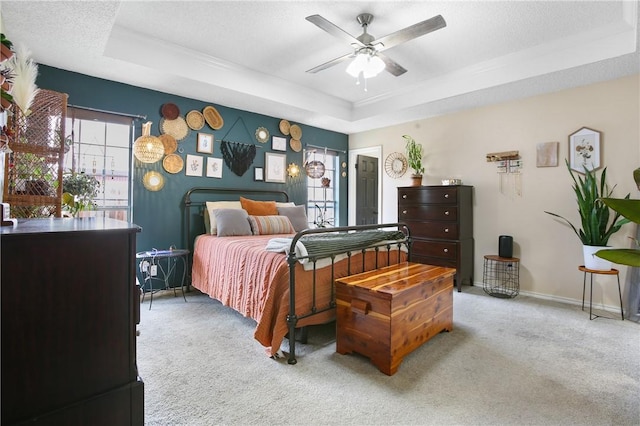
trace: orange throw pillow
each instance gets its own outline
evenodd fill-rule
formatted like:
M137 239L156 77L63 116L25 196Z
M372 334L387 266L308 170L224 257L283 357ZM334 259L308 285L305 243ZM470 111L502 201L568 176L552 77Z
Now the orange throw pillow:
M277 205L275 201L258 201L247 199L243 197L240 197L240 202L243 209L247 211L248 215L259 216L278 215Z

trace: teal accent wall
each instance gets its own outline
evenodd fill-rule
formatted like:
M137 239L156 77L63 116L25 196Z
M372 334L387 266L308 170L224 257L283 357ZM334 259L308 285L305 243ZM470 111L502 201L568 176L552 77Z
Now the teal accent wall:
M213 157L222 158L219 140L228 133L225 139L237 142L254 143L259 147L253 164L243 176L237 176L224 164L222 179L186 176L184 170L177 174L170 174L163 169L161 161L154 164L144 164L134 160L133 189L133 222L142 227L142 231L138 236L137 247L138 251L174 246L183 247L185 243L182 201L185 193L192 187L250 188L285 190L296 204L304 204L306 200L306 175L293 179L287 177L286 184L254 182L254 167L264 167L264 152L271 152L271 141L263 144L255 141L255 130L261 126L267 128L271 135L282 136L279 130L279 122L283 117L272 117L227 107L215 103L215 92L210 95L212 102L205 102L97 78L56 68L40 65L37 83L38 87L69 94L68 103L73 105L135 115L146 115L148 121L152 121L152 135L159 135L160 107L170 101L178 106L183 117L191 110L202 111L205 106L213 105L224 119L224 125L220 130L214 131L206 125L200 131L215 135ZM340 154L340 160L347 162L348 135L296 123L303 130L302 143L320 146L345 152ZM142 176L149 170L159 171L165 179L164 189L156 192L147 191L142 184ZM339 178L339 220L341 225L347 225L347 178ZM187 154L209 156L196 152L197 131L191 131L188 137L178 144L185 149L180 155L185 159ZM294 162L301 167L303 154L287 149L287 164ZM136 121L136 137L141 136L141 121ZM239 116L243 120L234 125ZM247 131L241 125L246 123Z

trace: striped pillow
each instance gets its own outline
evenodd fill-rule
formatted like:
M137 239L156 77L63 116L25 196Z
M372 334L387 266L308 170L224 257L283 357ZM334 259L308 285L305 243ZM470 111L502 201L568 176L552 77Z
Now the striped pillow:
M260 216L249 215L248 218L252 231L254 235L286 234L296 233L288 217L276 215Z

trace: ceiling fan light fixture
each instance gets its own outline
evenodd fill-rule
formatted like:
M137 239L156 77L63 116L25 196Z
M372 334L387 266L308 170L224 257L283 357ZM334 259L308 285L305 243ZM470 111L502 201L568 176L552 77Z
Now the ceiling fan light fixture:
M364 78L369 78L374 77L381 73L385 68L385 64L377 55L373 55L368 58L367 65L363 71Z
M368 48L358 51L355 58L349 65L346 71L353 77L358 79L361 74L366 79L374 77L384 70L386 65L371 49Z

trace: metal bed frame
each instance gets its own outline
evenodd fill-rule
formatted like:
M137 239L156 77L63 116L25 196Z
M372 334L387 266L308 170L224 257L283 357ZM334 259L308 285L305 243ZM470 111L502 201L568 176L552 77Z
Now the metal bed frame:
M293 236L287 260L289 267L289 312L287 316L289 347L288 363L293 365L297 363L295 352L297 324L299 320L331 310L336 308L335 293L335 279L334 268L337 255L347 255L347 275L351 275L352 265L352 256L358 253L363 253L361 270L365 271L365 258L364 254L368 249L376 252L374 269L391 264L391 253L396 250L400 252L404 246L407 252L407 260L411 259L411 237L409 227L403 222L381 224L359 225L327 228L309 229L298 232ZM302 237L316 234L341 233L380 229L400 229L406 237L401 240L380 242L354 250L339 249L319 257L306 256L298 257L295 248L297 243ZM221 196L232 194L237 200L241 196L254 195L267 199L267 197L278 197L285 202L290 201L287 192L277 190L235 189L196 187L187 191L184 198L184 202L186 246L193 253L194 240L197 235L204 233L204 225L198 229L192 231L192 209L199 209L198 215L203 215L203 211L206 201L215 201L208 198L204 201L198 200L204 197ZM300 315L296 314L295 298L296 290L295 265L299 261L305 259L313 264L312 286L313 296L313 303L310 311ZM328 307L321 309L317 307L315 298L317 285L323 285L316 282L316 268L317 262L322 259L330 259L331 277L331 301ZM380 250L386 250L387 256L385 265L378 265L378 255ZM302 330L303 342L306 338L306 330ZM397 256L399 263L402 256Z

